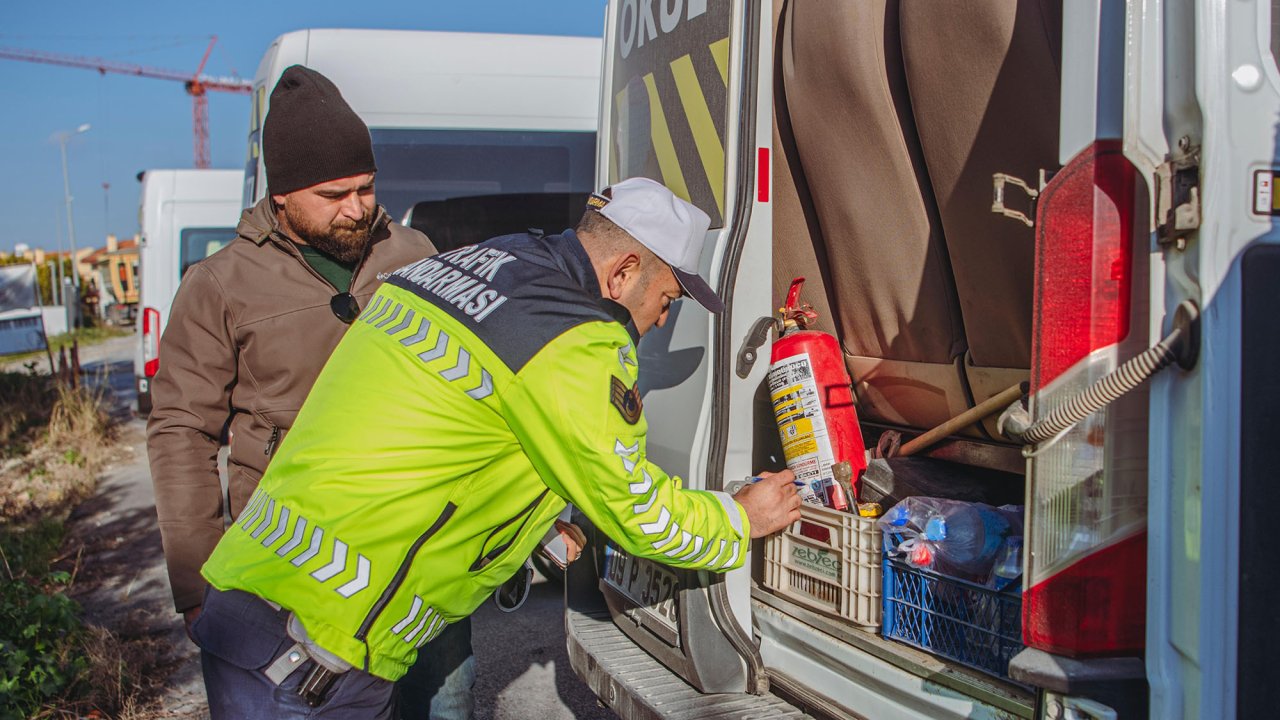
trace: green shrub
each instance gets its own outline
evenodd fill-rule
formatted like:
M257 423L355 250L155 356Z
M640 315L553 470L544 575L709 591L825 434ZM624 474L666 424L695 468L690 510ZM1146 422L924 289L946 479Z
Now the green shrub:
M60 696L64 689L86 669L86 659L75 652L80 625L77 605L61 592L47 594L26 581L14 580L0 585L0 718L28 718L48 702Z

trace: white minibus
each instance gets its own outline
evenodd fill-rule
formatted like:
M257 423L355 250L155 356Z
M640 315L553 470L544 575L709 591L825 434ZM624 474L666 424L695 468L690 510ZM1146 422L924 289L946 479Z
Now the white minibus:
M181 278L189 266L219 250L233 239L241 208L240 193L242 174L237 170L190 169L172 170L157 169L143 172L139 218L141 233L139 273L141 320L136 326L139 340L135 355L135 378L139 414L150 413L150 382L157 372L160 360L159 341Z
M441 251L533 226L555 233L576 222L594 181L601 42L599 38L387 30L309 29L278 36L263 56L255 76L243 202L250 206L268 193L261 155L261 126L269 108L270 92L285 68L297 64L319 70L336 84L346 100L370 128L377 165L376 198L396 220L426 232Z

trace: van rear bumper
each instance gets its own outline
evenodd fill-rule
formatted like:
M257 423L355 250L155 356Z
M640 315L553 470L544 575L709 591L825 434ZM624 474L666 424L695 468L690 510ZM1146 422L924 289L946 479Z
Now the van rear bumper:
M686 718L710 719L719 718L792 718L798 720L807 716L774 695L753 695L745 693L703 694L691 686L643 650L614 624L607 612L592 615L566 608L566 631L571 667L605 704L625 720L648 720Z
M1121 658L1075 659L1056 655L1033 648L1026 648L1010 660L1009 675L1015 680L1041 689L1039 717L1055 717L1046 704L1071 705L1073 699L1085 699L1096 702L1115 712L1117 720L1148 717L1148 687L1144 662L1138 658L1127 657Z

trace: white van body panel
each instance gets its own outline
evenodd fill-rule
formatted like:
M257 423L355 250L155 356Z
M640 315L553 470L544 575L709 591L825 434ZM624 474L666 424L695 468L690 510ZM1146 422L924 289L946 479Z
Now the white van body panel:
M1151 717L1228 718L1237 716L1239 647L1266 639L1240 637L1241 548L1238 520L1243 512L1267 513L1269 508L1241 508L1242 298L1241 257L1250 246L1280 242L1273 216L1252 213L1255 172L1280 166L1276 129L1280 111L1280 77L1272 51L1273 3L1256 0L1215 1L1164 10L1165 21L1178 24L1164 32L1183 31L1177 39L1196 62L1183 65L1183 72L1194 73L1194 98L1181 103L1166 97L1164 105L1171 138L1185 134L1199 142L1201 154L1201 226L1184 252L1169 254L1163 300L1168 307L1189 297L1201 303L1201 361L1192 372L1163 373L1152 388L1151 568L1148 605L1147 667L1151 690Z
M243 173L239 170L197 169L149 170L143 175L139 213L141 240L139 250L139 319L135 326L138 340L135 352L135 376L140 379L139 390L146 391L141 382L143 378L143 314L150 309L158 313L161 332L167 326L170 309L180 281L182 262L181 236L185 228L235 228L240 216Z
M270 92L285 69L294 64L311 67L329 77L340 89L347 102L371 129L414 128L557 131L596 131L602 42L598 38L415 31L340 29L308 29L280 35L267 49L254 77L255 109L259 119L267 114ZM246 178L246 205L265 196L265 169L257 162L255 183ZM257 137L250 137L250 163L258 156ZM387 86L393 76L394 87Z
M757 630L761 638L760 654L768 667L782 669L798 683L867 718L893 718L897 720L1007 720L1016 716L1008 710L986 704L926 678L927 672L912 672L878 658L872 653L836 639L770 607L762 607L756 612ZM905 653L936 674L947 673L945 664L922 652ZM886 645L887 641L870 638Z
M695 302L682 298L673 303L671 313L663 327L651 330L637 348L641 368L657 368L670 363L666 356L686 350L690 363L678 363L684 371L670 378L654 378L655 373L641 374L640 381L649 427L647 438L647 455L671 475L684 478L686 487L706 487L705 467L710 386L706 383L709 358L703 350L711 347L711 331L709 315ZM715 277L706 273L709 263L718 255L726 234L723 228L712 228L705 246L699 273L704 277ZM596 187L606 187L610 182L609 140L602 135L597 145ZM614 126L614 102L610 94L599 91L599 128L603 134ZM611 78L614 72L613 37L605 49L601 78ZM606 12L605 28L613 27L617 22L618 4L610 4ZM697 414L688 411L695 407L699 408Z
M761 201L758 190L761 182L769 183L769 177L760 178L760 173L769 169L759 167L758 148L772 148L772 125L759 119L771 117L774 100L771 83L758 83L754 98L756 122L749 146L753 153L743 158L736 152L726 152L726 198L732 198L745 190L750 219L732 286L720 291L735 297L732 308L721 320L731 323L729 335L734 341L725 349L730 356L719 360L720 368L736 367L740 340L747 337L758 319L775 315L769 290L772 284L772 248L773 206L770 201ZM768 343L758 350L756 361L744 379L735 372L726 373L730 389L722 485L754 474L760 469L753 466L755 388L764 386L769 367ZM743 567L724 575L732 610L740 625L749 631L753 627L750 597L752 563L749 558ZM774 30L771 15L762 11L758 23L758 37L749 41L761 49L754 62L760 68L773 66L772 42ZM739 104L743 94L740 87L746 72L730 72L729 117L738 117L744 110ZM742 36L746 23L736 15L730 40L731 47L738 47L748 40ZM727 269L722 266L727 254L725 246L718 246L715 255L717 261L711 277L723 277ZM742 127L736 123L729 123L726 149L738 146ZM756 177L756 187L739 189L739 178ZM743 172L739 164L757 163L754 172ZM736 225L746 219L730 216L727 222ZM709 408L714 404L708 400L703 406ZM721 238L727 244L729 237Z
M196 227L236 227L241 209L239 192L242 175L239 170L185 170L147 170L142 183L140 270L142 274L140 285L140 306L158 309L162 326L166 326L170 308L178 287L181 262L179 240L182 229Z

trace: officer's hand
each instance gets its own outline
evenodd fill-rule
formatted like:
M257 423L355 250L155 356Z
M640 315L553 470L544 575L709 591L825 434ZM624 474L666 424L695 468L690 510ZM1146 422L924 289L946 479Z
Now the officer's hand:
M566 547L566 563L573 563L580 555L587 543L586 537L582 530L574 524L562 521L557 519L554 524Z
M744 486L734 497L746 511L751 527L751 538L763 537L782 530L800 518L800 496L794 483L795 477L791 470L785 470L779 473L760 473L761 481Z

